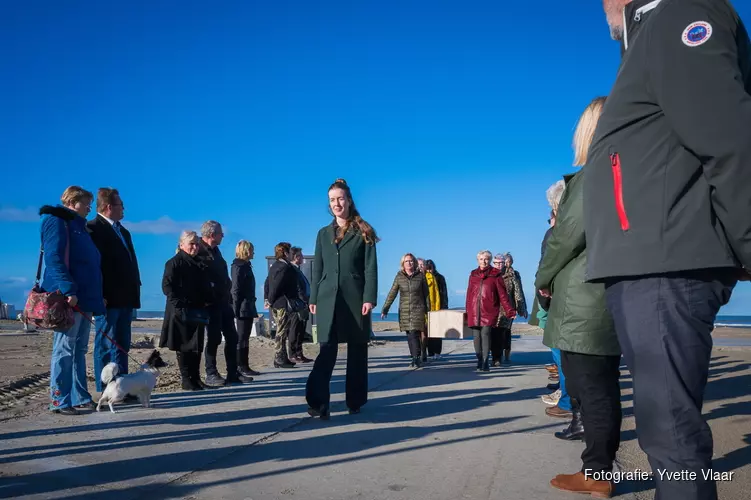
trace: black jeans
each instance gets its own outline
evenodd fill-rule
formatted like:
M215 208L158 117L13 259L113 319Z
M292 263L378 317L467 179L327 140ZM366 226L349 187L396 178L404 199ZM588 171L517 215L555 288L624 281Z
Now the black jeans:
M302 320L298 313L290 313L289 345L290 356L295 357L303 356L303 345L306 332L307 320Z
M488 326L486 327L474 327L474 346L476 354L483 362L489 361L491 342L491 335L492 327Z
M581 409L586 447L581 456L583 464L582 473L611 472L619 446L622 416L619 380L621 356L609 356L591 355L561 351L561 363L565 376L566 390L571 398L577 401L577 406Z
M410 355L413 358L421 356L421 348L420 331L413 330L406 332L408 344Z
M427 340L427 347L428 355L431 356L442 353L442 340L444 339L438 338L430 338L430 336Z
M498 361L502 360L503 350L503 332L501 328L492 327L490 335L490 348L492 357L494 361Z
M224 351L228 377L234 377L237 373L237 361L236 356L238 340L238 336L234 321L234 314L229 304L223 304L221 305L215 305L209 308L210 318L210 322L206 329L205 366L207 376L218 374L217 363L217 351L224 335Z
M656 499L713 500L718 497L714 480L705 481L702 472L712 469L713 440L711 430L702 416L703 397L708 377L712 346L711 332L719 309L729 301L736 279L733 270L715 269L634 278L606 283L607 306L613 317L624 357L633 377L634 407L639 444L648 456L652 469L673 472L689 471L697 473L696 481L664 480L656 473Z
M336 328L332 328L329 342L320 345L320 352L315 362L306 384L306 399L309 406L318 410L321 406L330 407L330 382L338 354L338 344ZM368 344L361 342L348 342L347 349L346 380L345 385L347 407L351 409L359 409L367 402L368 384Z

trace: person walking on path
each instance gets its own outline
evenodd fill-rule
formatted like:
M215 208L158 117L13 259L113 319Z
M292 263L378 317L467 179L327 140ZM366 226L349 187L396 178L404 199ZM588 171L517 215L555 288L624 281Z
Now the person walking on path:
M242 239L236 246L235 257L231 266L231 298L233 313L237 322L238 337L237 360L238 372L248 378L260 375L260 373L250 368L249 361L249 340L255 320L259 317L256 305L256 282L251 262L254 256L254 247L252 243Z
M181 376L182 389L192 391L204 390L204 385L200 378L200 360L203 350L206 325L210 317L208 305L214 298L211 286L210 277L206 264L197 257L200 247L200 241L195 231L184 231L179 238L177 254L166 262L162 282L162 290L166 297L165 316L162 327L159 345L175 352Z
M490 336L491 330L497 323L498 317L503 313L509 318L513 319L516 315L509 298L500 271L490 266L492 255L488 250L477 253L478 267L470 273L466 299L467 326L475 330L474 345L477 358L477 370L486 372L490 370Z
M437 271L434 261L428 258L425 262L425 275L428 286L430 301L430 311L444 310L449 308L447 285L444 276ZM443 342L441 338L430 338L428 334L426 342L428 357L437 360L441 358Z
M338 353L338 344L347 343L346 392L346 404L351 414L358 413L367 400L368 386L368 344L372 328L371 311L377 303L378 271L376 245L379 240L373 227L362 218L356 207L349 187L344 179L338 179L328 189L329 211L335 219L319 231L316 240L309 312L316 315L320 351L306 384L306 397L309 415L329 419L330 381Z
M513 267L513 258L510 252L502 255L502 266L501 271L506 289L513 308L517 311L517 315L523 318L527 318L527 305L523 290L520 274ZM512 327L513 321L504 316L500 316L498 324L501 332L500 338L499 355L502 350L506 363L510 363L510 359L512 335ZM500 362L500 356L496 358Z
M78 408L93 408L92 397L88 390L86 363L91 327L92 315L104 314L106 310L102 293L102 282L100 254L86 230L86 221L93 199L93 194L76 185L66 188L61 198L62 205L44 206L40 209L42 250L45 266L41 288L49 292L59 291L66 296L71 307L78 308L73 326L64 331L54 331L51 361L50 386L50 411L66 415L78 415Z
M96 317L96 329L94 345L94 374L97 392L102 392L104 387L101 381L101 370L110 362L115 362L118 366L120 375L128 374L128 354L131 343L131 325L134 310L140 308L140 290L141 284L139 268L135 250L130 233L121 223L124 216L124 204L117 190L110 188L99 188L97 195L97 216L87 223L87 230L100 253L104 300L106 305L106 313ZM138 400L134 395L128 395L124 401L133 401ZM123 350L118 349L107 337L113 339Z
M391 288L385 300L382 310L381 317L385 319L391 306L399 294L399 328L407 334L408 344L411 357L411 367L420 367L427 358L421 336L426 330L426 316L430 308L430 302L428 286L425 276L418 268L416 259L413 254L407 253L401 258L400 268L395 277Z
M612 318L606 307L604 286L600 283L587 283L585 277L587 254L583 220L583 176L581 171L565 177L566 187L560 203L558 214L536 277L535 287L542 295L552 297L544 336L544 345L560 349L562 366L567 390L572 399L573 413L569 427L562 432L556 433L556 437L567 440L578 439L583 431L586 447L582 454L582 469L574 474L560 474L551 481L551 485L565 491L594 494L601 497L610 497L613 493L613 481L595 478L594 474L611 473L619 445L622 415L619 384L621 351ZM588 149L606 98L595 98L587 107L578 122L574 138L575 166L585 166ZM546 413L551 415L552 406Z
M656 498L714 500L717 496L716 483L704 474L712 469L713 437L702 411L712 349L711 333L718 312L729 300L737 282L751 266L751 179L751 43L746 28L729 1L705 0L606 0L603 5L613 38L621 42L622 62L596 132L584 172L584 206L587 247L587 280L605 283L608 307L613 316L624 357L632 375L637 436L653 470L679 475L694 472L697 481L677 481L656 475Z
M299 311L291 315L290 336L289 342L290 346L291 361L298 363L310 363L312 360L304 356L303 348L309 316L309 312L310 284L301 267L304 262L303 253L301 247L291 247L291 264L296 272L297 280L298 298L305 307Z

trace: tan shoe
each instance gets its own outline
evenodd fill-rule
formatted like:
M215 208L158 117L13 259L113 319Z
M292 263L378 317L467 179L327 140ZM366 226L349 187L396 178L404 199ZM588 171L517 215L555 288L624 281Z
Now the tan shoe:
M549 407L545 409L545 414L551 417L571 419L573 416L573 412L565 410L556 405L556 406Z
M546 365L545 368L548 372L553 373L557 373L558 371L557 365Z
M581 471L574 474L564 474L558 475L550 481L551 486L558 489L574 493L590 494L593 498L611 498L614 491L614 485L611 481L595 480L590 477L586 477Z

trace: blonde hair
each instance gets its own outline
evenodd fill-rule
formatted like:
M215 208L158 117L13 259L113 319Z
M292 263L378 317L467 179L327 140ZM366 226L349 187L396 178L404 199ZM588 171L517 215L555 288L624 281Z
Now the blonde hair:
M579 119L574 135L573 146L575 156L573 166L582 167L587 163L589 149L593 139L602 110L606 101L606 97L597 97L587 106Z
M180 249L180 246L184 243L189 241L193 241L194 239L198 239L198 234L194 231L189 231L187 230L182 232L180 236L178 241L178 245L176 253L179 253Z
M546 192L546 197L553 214L557 214L558 208L563 194L565 190L565 183L563 180L559 180L554 184L550 186Z
M345 180L340 178L330 185L328 192L334 189L340 189L344 192L349 204L349 216L344 226L337 228L334 241L337 245L342 241L348 230L353 225L358 229L365 243L372 246L380 240L377 235L375 229L366 221L362 218L355 205L350 189ZM331 212L330 206L329 211Z
M400 270L404 272L404 265L406 260L410 258L412 259L416 268L417 262L417 260L414 255L410 253L405 253L407 254L403 255L400 261Z
M253 244L248 241L244 240L240 240L236 245L235 254L236 258L243 260L248 261L250 260L250 256L251 250L255 250Z
M87 199L89 203L93 201L95 195L79 186L69 186L63 193L61 199L62 204L67 207L71 207L80 202L85 202Z

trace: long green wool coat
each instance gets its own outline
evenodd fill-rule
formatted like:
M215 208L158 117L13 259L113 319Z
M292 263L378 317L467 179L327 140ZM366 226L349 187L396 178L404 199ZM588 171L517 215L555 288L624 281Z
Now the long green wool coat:
M598 355L621 355L612 317L606 307L604 284L586 282L586 248L584 228L583 195L583 178L581 170L575 176L565 176L566 188L560 203L555 225L547 243L546 249L536 277L536 290L547 289L553 292L543 341L546 346L576 353Z
M328 343L334 330L336 334L338 343L358 342L365 343L369 341L372 328L372 313L362 316L362 304L369 302L375 306L377 302L378 278L376 244L366 244L359 230L351 227L338 245L334 242L335 234L334 224L330 224L322 228L317 235L311 287L310 304L316 305L316 319L318 343Z

